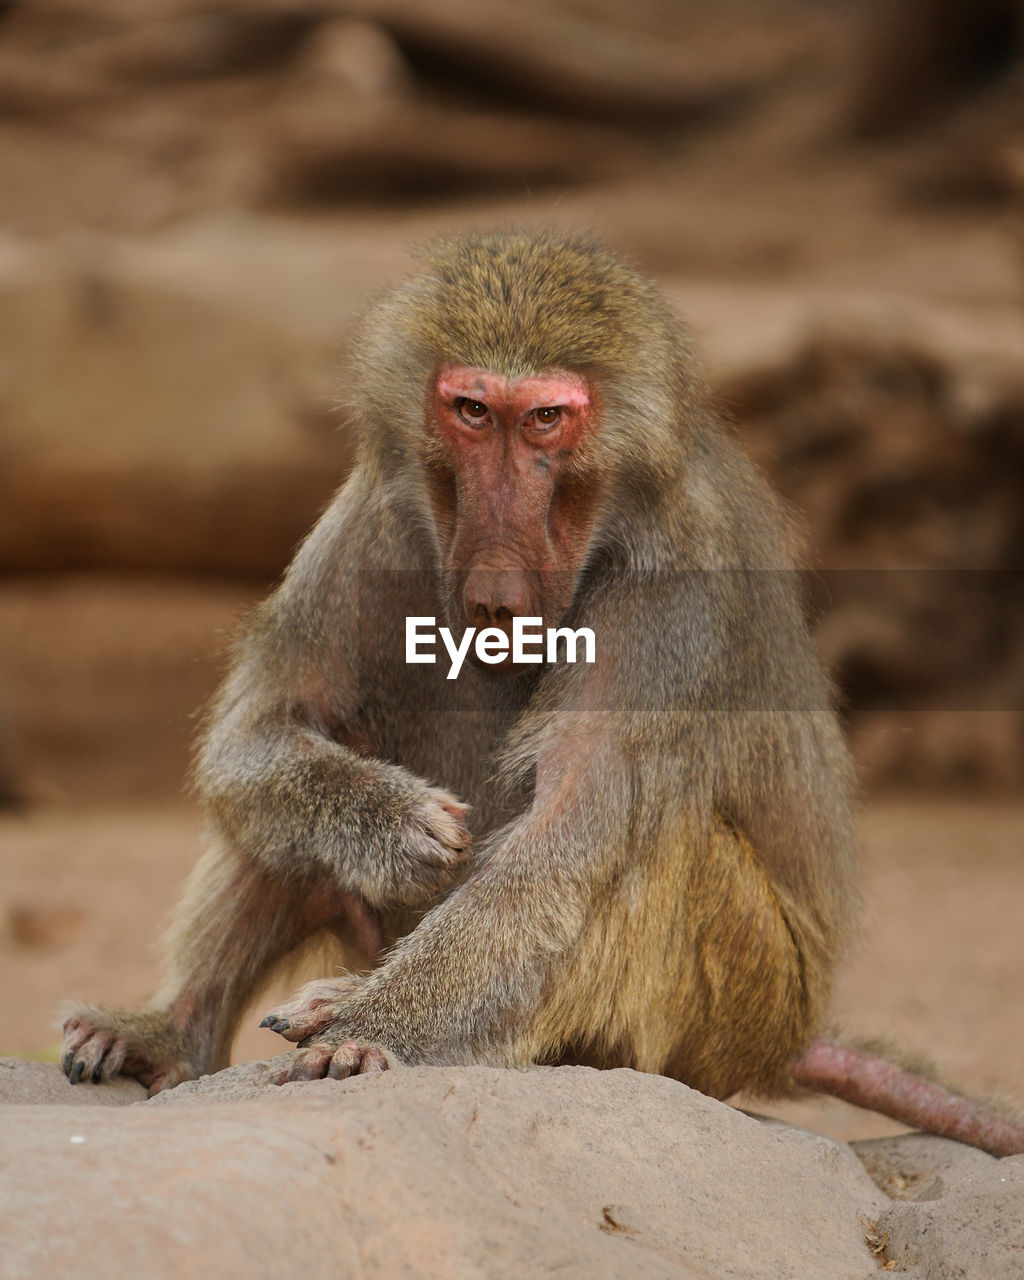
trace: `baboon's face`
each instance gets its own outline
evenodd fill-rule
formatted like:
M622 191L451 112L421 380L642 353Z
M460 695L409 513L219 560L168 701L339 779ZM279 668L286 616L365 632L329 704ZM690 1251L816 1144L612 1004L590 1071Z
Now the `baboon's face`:
M585 378L561 370L512 379L484 369L446 364L437 375L432 402L431 499L452 594L448 606L453 626L496 627L510 637L513 618L540 618L544 627L557 625L570 605L593 525L597 487L580 461L584 446L596 427L596 396ZM517 669L510 658L488 670L509 672Z

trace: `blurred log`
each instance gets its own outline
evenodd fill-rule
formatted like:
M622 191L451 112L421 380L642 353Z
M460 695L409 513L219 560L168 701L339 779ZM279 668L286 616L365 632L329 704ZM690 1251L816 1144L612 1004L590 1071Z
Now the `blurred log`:
M867 16L863 58L850 110L853 133L863 138L904 139L895 176L907 199L933 211L939 206L999 206L1009 204L1014 194L1014 155L1024 136L1024 0L912 0L904 5L872 5Z
M686 46L542 5L525 5L509 0L436 0L428 5L412 0L350 0L338 7L381 24L390 30L416 69L457 93L475 94L482 100L496 97L541 111L567 112L623 124L702 117L736 105L751 89L752 71L735 62L709 65L706 59L688 53Z
M1019 795L1024 785L1024 716L1019 708L1002 710L949 709L903 712L870 712L856 717L851 725L850 740L862 787L867 791L918 789L940 789L945 793L1001 792Z
M278 576L332 494L349 464L343 444L329 463L289 466L284 460L260 465L237 460L206 466L180 467L155 457L149 467L114 466L95 470L50 460L44 465L10 465L0 480L0 574L54 569L75 570L101 565L112 570L146 570L216 575L270 584Z
M140 567L247 576L266 582L277 574L348 468L351 450L331 405L335 358L329 339L342 331L359 298L343 288L326 301L315 292L293 312L281 301L287 287L299 296L308 278L308 264L286 235L275 252L264 239L261 258L237 267L252 279L241 289L230 263L218 262L218 244L244 238L244 228L228 228L206 245L159 245L85 250L11 253L0 278L0 405L0 570L18 571L103 565L120 569Z
M741 436L809 525L813 572L808 579L820 650L838 686L866 784L1021 787L1024 776L1024 384L998 390L968 399L957 385L957 369L909 343L899 345L822 336L784 364L739 376L722 393L739 419Z
M198 12L140 14L139 10L106 13L85 6L63 13L27 7L0 29L0 115L15 119L53 119L67 112L106 105L128 95L137 95L141 84L149 92L177 83L269 73L287 64L306 37L323 19L323 9L296 7L205 8Z
M464 184L467 192L494 192L607 179L651 167L665 141L651 130L709 118L737 105L793 57L792 41L752 40L738 51L704 34L689 45L587 18L502 0L447 0L427 6L396 0L325 0L321 3L155 0L133 8L68 1L67 11L48 3L18 8L0 30L0 161L10 180L0 190L0 219L38 228L70 222L146 231L205 207L447 196Z
M364 107L348 102L331 104L330 94L313 93L272 113L257 157L256 201L281 206L435 197L457 200L462 193L477 196L490 191L524 190L532 186L583 182L618 177L651 162L652 151L622 132L600 126L450 109L421 102Z
M18 809L27 803L27 789L24 781L21 754L16 745L5 709L0 709L0 811Z
M86 106L92 106L111 99L115 92L102 73L89 68L63 65L60 59L27 56L23 51L0 49L0 118L18 121L50 121Z
M0 670L5 674L4 710L16 739L22 798L25 803L131 801L180 796L201 712L224 672L226 647L241 618L265 593L265 587L153 574L98 574L0 577Z
M1005 76L1024 55L1024 4L1019 0L907 0L895 6L882 0L866 9L862 67L851 110L853 131L864 136L881 136L915 126L959 105L965 97L989 88Z
M451 98L594 118L623 126L701 118L738 105L757 84L778 73L781 52L770 48L720 53L711 60L699 42L695 47L541 4L525 5L508 0L439 0L424 6L413 0L326 0L319 4L272 0L254 4L246 0L166 0L126 9L116 3L74 6L67 12L46 5L17 11L3 29L8 56L0 62L13 78L6 88L0 82L0 109L42 109L96 98L103 83L150 84L255 74L284 67L320 24L346 18L364 19L389 30L420 76Z

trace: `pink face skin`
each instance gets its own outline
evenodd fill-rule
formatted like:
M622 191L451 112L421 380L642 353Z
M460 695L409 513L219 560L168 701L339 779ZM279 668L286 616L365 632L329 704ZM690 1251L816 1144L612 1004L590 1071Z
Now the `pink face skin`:
M592 525L595 493L580 477L574 462L595 427L594 393L584 377L570 372L554 371L513 379L482 369L449 365L439 370L433 400L433 419L448 484L435 491L435 506L445 551L446 567L455 570L464 625L496 626L510 633L512 617L542 617L546 626L555 625L568 607Z
M529 444L549 449L577 443L580 429L589 415L590 395L586 381L577 375L563 372L509 379L489 371L448 365L439 375L437 383L437 405L440 425L477 432L496 426L508 431L517 427ZM557 411L557 419L552 422L545 412Z

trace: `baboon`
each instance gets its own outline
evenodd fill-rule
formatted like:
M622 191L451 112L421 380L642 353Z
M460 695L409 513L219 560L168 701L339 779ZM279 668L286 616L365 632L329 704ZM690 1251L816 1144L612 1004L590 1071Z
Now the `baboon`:
M651 283L590 239L545 231L450 237L423 254L419 271L371 309L354 350L348 393L359 441L356 466L272 595L249 622L202 739L195 773L212 834L171 927L166 982L144 1013L76 1006L65 1024L64 1068L73 1082L127 1073L156 1091L225 1066L239 1016L285 955L324 930L343 944L351 972L312 983L263 1021L297 1046L281 1080L339 1077L400 1064L586 1064L664 1073L721 1099L743 1090L770 1096L818 1080L892 1111L854 1055L819 1038L835 964L856 911L849 761L792 574L795 539L785 510L709 410L682 325ZM497 643L449 677L448 663L406 662L406 619L428 619ZM595 661L533 661L500 652L522 621L595 634ZM845 1062L854 1085L831 1078Z

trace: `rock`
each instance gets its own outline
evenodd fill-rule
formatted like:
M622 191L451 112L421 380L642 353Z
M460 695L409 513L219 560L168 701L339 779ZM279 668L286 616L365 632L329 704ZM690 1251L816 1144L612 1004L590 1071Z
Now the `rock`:
M896 1264L896 1269L933 1280L1018 1280L1024 1271L1024 1155L980 1165L960 1162L924 1187L916 1202L896 1203L879 1218L876 1229L885 1241L884 1256Z
M75 1268L86 1231L101 1251L103 1275L193 1275L198 1261L209 1274L277 1277L286 1265L311 1277L542 1276L550 1274L704 1280L870 1280L879 1267L932 1280L1017 1280L1024 1251L1024 1157L1003 1160L928 1134L842 1144L778 1122L761 1122L662 1077L585 1068L416 1068L348 1080L271 1085L285 1056L202 1077L145 1102L140 1085L69 1086L54 1066L0 1059L0 1189L8 1220L0 1277Z
M859 1218L872 1220L887 1202L847 1147L801 1131L761 1123L667 1079L622 1070L560 1069L419 1068L346 1081L266 1086L273 1064L249 1064L178 1088L151 1101L121 1108L8 1107L0 1125L6 1229L0 1276L80 1270L83 1236L102 1252L102 1274L164 1276L191 1274L278 1276L285 1269L313 1277L520 1276L567 1275L786 1280L868 1280L876 1271Z
M7 1107L28 1104L50 1107L78 1107L123 1106L146 1099L146 1090L137 1082L123 1078L112 1083L94 1087L87 1093L71 1085L59 1069L50 1064L0 1057L0 1106ZM6 1115L15 1114L9 1110Z
M86 914L79 906L22 900L12 902L7 908L5 922L6 932L15 946L29 950L45 951L62 949L80 937Z
M967 1172L982 1172L996 1163L996 1158L981 1150L931 1134L915 1133L900 1137L859 1140L849 1144L879 1188L891 1199L899 1201L929 1198L929 1189L934 1187L937 1181Z

